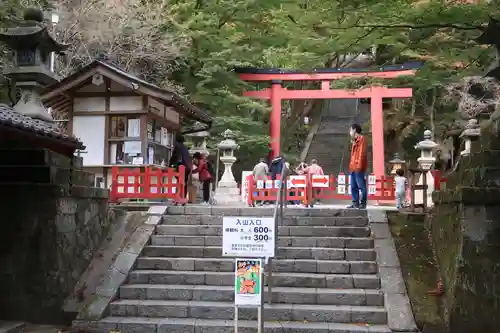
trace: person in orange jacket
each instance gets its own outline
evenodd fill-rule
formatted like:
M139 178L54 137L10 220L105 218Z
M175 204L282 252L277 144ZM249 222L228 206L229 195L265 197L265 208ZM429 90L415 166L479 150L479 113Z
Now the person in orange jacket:
M362 127L358 124L353 124L350 128L350 135L353 141L349 166L351 181L350 181L352 200L352 205L347 208L365 209L367 204L367 196L366 175L368 163L367 162L367 143L365 138L362 134ZM361 191L361 197L359 196Z

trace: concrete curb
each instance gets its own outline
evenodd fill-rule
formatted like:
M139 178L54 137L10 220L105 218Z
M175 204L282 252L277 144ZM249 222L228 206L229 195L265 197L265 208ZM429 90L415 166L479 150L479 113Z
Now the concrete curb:
M139 226L130 237L128 241L117 256L112 264L98 285L92 301L77 315L77 320L82 321L93 321L101 319L105 314L109 304L113 301L116 296L120 286L124 283L137 258L141 252L145 245L147 245L156 227L162 220L162 215L166 213L168 206L151 206L148 211L149 216L144 225Z
M379 274L381 281L381 288L384 294L384 302L388 315L388 327L394 332L417 332L419 331L416 325L401 270L399 260L391 233L389 227L386 212L382 210L368 210L368 216L377 257L377 263L379 270Z

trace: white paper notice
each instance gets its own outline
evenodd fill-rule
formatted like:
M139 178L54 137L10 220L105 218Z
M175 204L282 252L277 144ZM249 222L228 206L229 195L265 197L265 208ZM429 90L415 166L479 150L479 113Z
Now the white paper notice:
M130 137L140 137L140 119L128 119L128 125L127 136Z
M141 153L142 144L141 141L125 141L124 144L124 153L130 155L136 155Z
M160 144L164 146L167 146L169 143L169 138L168 136L169 134L167 129L162 127L161 129L161 133Z

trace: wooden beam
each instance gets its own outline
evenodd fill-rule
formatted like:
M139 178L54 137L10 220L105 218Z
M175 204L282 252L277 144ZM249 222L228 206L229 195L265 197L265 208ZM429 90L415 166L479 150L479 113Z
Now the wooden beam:
M152 119L160 123L161 125L162 126L170 130L178 130L181 126L180 124L176 124L150 111L148 114L148 118L151 119Z
M72 98L71 97L70 102L68 108L68 116L69 120L67 128L68 130L68 134L72 136L73 134L73 108L74 102Z
M58 103L53 103L49 106L54 109L58 109L59 107L63 107L67 105L71 102L71 99L68 99L64 97L64 98L57 102Z
M104 139L104 160L103 158L104 164L109 164L110 162L109 153L110 149L109 144L109 137L110 125L111 119L110 121L110 116L106 115L105 117L104 136L103 141ZM107 95L104 95L105 99L105 112L108 114L110 110L110 98L109 94L105 94ZM111 86L111 81L108 77L104 77L104 81L106 86L106 91L110 91L109 90Z
M75 117L76 116L81 116L100 115L119 116L140 115L145 114L148 112L145 110L139 110L135 111L131 110L117 111L108 111L102 110L104 111L78 111L74 112Z
M340 89L307 90L289 90L285 88L280 88L279 95L282 99L329 99L352 98L370 98L373 94L374 89L380 91L381 96L385 98L407 98L412 97L412 88L396 88L376 87L367 88L354 90ZM267 88L259 91L248 91L244 92L244 96L262 99L271 99L271 89Z
M79 77L72 81L69 81L65 83L59 85L59 87L44 93L41 97L42 100L48 100L56 96L61 95L65 93L70 89L75 87L84 82L91 77L98 71L94 68L88 72L83 74Z
M75 98L82 98L103 97L133 97L141 94L135 92L131 90L130 92L126 91L122 91L96 92L76 92L72 94Z
M147 130L148 116L149 115L145 114L140 117L140 132L141 144L141 148L143 159L143 164L148 164L148 155L147 157L148 147ZM148 109L148 96L144 95L142 99L143 109Z

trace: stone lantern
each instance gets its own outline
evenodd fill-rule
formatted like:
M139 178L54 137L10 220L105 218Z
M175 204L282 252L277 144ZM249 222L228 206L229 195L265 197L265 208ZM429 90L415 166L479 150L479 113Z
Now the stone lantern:
M463 138L465 141L465 149L460 152L461 156L469 156L471 151L471 147L472 141L474 141L478 139L481 133L479 124L478 123L477 119L470 119L467 124L465 130L461 133L460 138Z
M426 171L430 170L435 163L436 159L433 155L433 150L439 145L431 139L432 137L432 132L429 130L424 130L424 140L419 142L415 145L415 149L420 150L421 156L417 160L420 169Z
M209 151L207 148L207 139L210 135L208 131L195 132L195 133L185 135L191 138L192 143L192 147L189 151L191 156L198 152L204 156L209 156ZM197 173L192 175L192 184L196 189L196 199L202 199L202 184L199 180L199 176Z
M18 26L9 28L4 30L0 30L0 41L14 51L14 66L6 71L5 75L11 79L16 83L16 87L21 89L21 97L15 106L14 110L24 115L37 119L45 121L53 121L53 119L43 105L39 93L43 88L59 81L57 76L51 72L51 52L60 53L65 50L68 46L55 41L48 31L47 25L43 23L43 13L37 9L27 9L24 15L24 21L20 22Z
M426 199L427 207L433 207L432 195L434 188L434 178L431 172L429 172L437 159L433 156L433 150L439 145L432 140L432 133L429 129L424 132L424 140L417 143L414 149L420 150L421 156L417 159L418 165L422 172L416 185L424 185L424 176L427 186L426 195ZM415 190L414 195L415 200L415 204L424 204L424 190Z
M215 196L215 201L219 204L236 204L240 203L240 198L238 186L234 178L232 171L232 166L237 159L234 156L234 151L240 147L234 140L235 134L229 129L223 132L224 140L219 143L218 147L221 153L220 156L220 160L224 165L225 169L216 189Z
M185 135L189 136L192 142L192 146L189 153L193 154L197 152L201 153L201 154L206 156L210 154L207 148L207 139L210 135L208 131L201 131L203 132L198 132L190 134Z
M395 175L397 170L400 169L404 169L406 164L406 161L405 161L400 158L398 153L395 153L393 159L388 162L392 165L391 174L391 175Z

